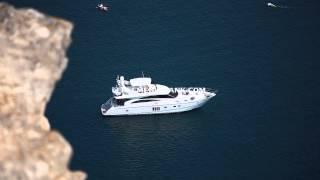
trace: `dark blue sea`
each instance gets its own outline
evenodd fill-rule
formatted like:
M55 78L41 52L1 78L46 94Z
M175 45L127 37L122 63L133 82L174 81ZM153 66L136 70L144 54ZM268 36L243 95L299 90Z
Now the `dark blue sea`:
M57 85L46 112L53 129L59 130L73 146L74 152L70 165L72 169L86 171L90 180L120 179L171 180L221 179L232 180L320 180L320 174L320 28L320 2L316 0L288 0L272 1L281 8L267 8L265 0L199 0L195 1L171 0L141 0L137 1L113 0L103 1L111 7L108 13L98 12L95 7L99 0L8 0L17 7L33 7L48 14L66 19L74 23L73 41L68 51L69 65L62 79ZM108 118L100 115L100 105L111 96L111 88L115 83L116 75L124 75L128 78L140 76L142 71L147 76L151 76L155 82L171 86L205 86L220 90L217 96L200 109L184 113L165 115L156 115Z

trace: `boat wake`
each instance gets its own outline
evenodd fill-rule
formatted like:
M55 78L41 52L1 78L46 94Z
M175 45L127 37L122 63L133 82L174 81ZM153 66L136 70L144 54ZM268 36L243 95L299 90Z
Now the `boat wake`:
M273 3L269 2L266 4L268 7L275 8L287 9L292 8L292 7L281 5L277 5Z

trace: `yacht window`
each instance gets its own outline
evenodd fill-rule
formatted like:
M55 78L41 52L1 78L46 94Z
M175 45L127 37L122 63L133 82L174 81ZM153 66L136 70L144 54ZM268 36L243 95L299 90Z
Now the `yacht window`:
M193 100L196 98L194 97L189 98L192 100Z
M173 98L174 98L178 96L178 92L177 91L173 92L171 91L169 94L170 97Z
M155 111L159 111L160 109L160 107L153 107L152 110Z
M123 106L126 101L128 101L128 99L114 99L113 101L115 102L113 103L119 106Z
M139 103L146 102L159 101L157 100L138 100L131 103Z
M159 95L144 97L143 97L139 99L152 98L175 98L178 94L178 92L174 93L171 93L167 95Z

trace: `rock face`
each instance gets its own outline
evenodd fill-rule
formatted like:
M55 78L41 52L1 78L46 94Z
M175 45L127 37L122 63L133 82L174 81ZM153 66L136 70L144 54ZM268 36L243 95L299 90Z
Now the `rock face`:
M57 132L51 131L48 121L44 115L46 105L49 100L56 82L60 79L63 72L67 64L66 51L71 41L70 36L73 26L71 23L60 19L46 16L36 10L28 9L17 9L5 3L0 3L0 179L30 179L34 180L41 179L85 179L86 175L81 172L72 172L68 169L68 165L72 151L71 147L65 139Z

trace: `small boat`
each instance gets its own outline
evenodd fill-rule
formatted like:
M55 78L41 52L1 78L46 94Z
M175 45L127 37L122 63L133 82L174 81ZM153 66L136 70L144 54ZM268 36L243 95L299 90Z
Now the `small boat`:
M106 11L104 12L108 11L108 7L102 3L100 2L96 7L97 9L101 11Z
M270 2L268 2L267 5L269 7L276 8L279 7L274 4Z

